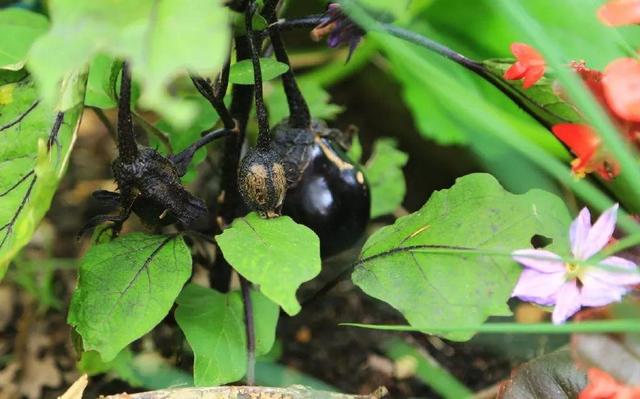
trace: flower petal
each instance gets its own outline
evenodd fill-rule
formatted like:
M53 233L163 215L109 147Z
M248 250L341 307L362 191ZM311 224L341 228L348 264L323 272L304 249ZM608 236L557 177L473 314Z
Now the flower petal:
M634 262L628 260L620 257L612 256L603 260L600 264L604 266L603 268L593 266L589 268L586 275L597 279L605 283L620 286L628 286L640 284L640 271Z
M614 232L619 204L613 204L615 205L603 212L596 222L593 225L589 232L586 243L582 246L580 254L573 254L580 259L587 259L589 258L604 248L612 236Z
M522 250L517 250L512 253L512 258L517 262L524 266L538 271L544 273L550 273L563 272L566 270L563 262L559 256L552 252L546 250L536 249L520 249Z
M542 273L532 269L524 269L520 276L517 284L512 293L511 297L517 297L523 301L532 302L542 305L551 305L555 303L555 295L565 282L565 272L549 273Z
M584 207L573 222L571 223L569 232L570 236L571 250L574 256L578 257L581 252L581 249L584 245L591 229L591 216L587 207Z
M506 70L503 76L505 80L516 80L520 79L525 76L526 70L527 72L527 67L523 64L520 62L515 62L510 68Z
M522 43L513 43L510 47L511 51L518 61L522 62L526 66L544 66L544 59L540 53L535 49L529 45Z
M528 89L540 80L544 76L545 70L545 66L535 66L529 68L526 73L524 78L523 85L523 89Z
M580 292L581 297L580 301L583 306L604 306L621 300L623 295L627 293L628 289L621 286L608 284L592 276L587 275L581 278L582 286Z
M607 103L618 117L628 121L636 122L640 122L640 62L633 58L622 58L612 62L606 67L604 76L602 82Z
M636 24L640 23L640 1L636 0L628 0L626 1L610 1L599 8L597 12L598 17L603 24L610 26L619 26L631 24Z
M552 131L556 137L566 144L576 157L587 160L593 156L600 144L600 140L598 136L592 128L586 124L566 123L561 123L552 126Z
M556 305L552 314L552 322L555 324L561 324L578 311L581 307L580 298L580 292L575 281L571 281L566 283L561 287L556 296Z

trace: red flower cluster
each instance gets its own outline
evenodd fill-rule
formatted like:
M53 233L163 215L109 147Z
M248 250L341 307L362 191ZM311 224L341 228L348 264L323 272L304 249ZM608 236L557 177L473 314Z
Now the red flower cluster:
M611 376L602 370L595 368L590 368L588 371L588 385L580 394L578 399L640 399L640 387L632 387L624 385L618 382Z
M604 72L590 69L582 62L573 62L571 66L584 82L609 115L628 142L640 146L640 61L630 58L623 58L614 61L608 65ZM604 151L600 138L589 125L577 123L561 123L553 126L552 131L557 138L567 145L576 157L572 164L572 170L576 176L583 177L586 173L597 172L604 180L611 180L620 173L618 164ZM515 43L510 47L517 61L504 73L504 78L508 80L524 79L523 88L527 89L535 84L544 75L545 67L544 59L536 50L525 44ZM640 5L640 0L632 2ZM620 3L618 1L607 5Z

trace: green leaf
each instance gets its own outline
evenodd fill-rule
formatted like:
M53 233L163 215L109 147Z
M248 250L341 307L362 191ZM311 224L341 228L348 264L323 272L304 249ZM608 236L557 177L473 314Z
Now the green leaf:
M247 364L247 344L243 305L240 293L236 291L226 294L189 283L177 299L178 306L175 315L177 322L184 333L194 353L194 382L196 386L213 386L238 381L245 375ZM279 311L276 305L258 292L252 292L251 297L254 308L253 314L256 339L256 355L266 354L271 348L275 340L275 332Z
M251 60L247 59L248 60L243 60L234 64L230 67L229 81L234 84L253 85L254 83L253 65ZM262 80L264 81L273 79L288 71L289 67L285 64L277 61L271 58L260 58L260 64L262 76Z
M191 274L191 255L183 239L178 236L147 235L142 233L132 233L102 244L94 245L84 256L80 265L78 286L73 295L68 316L68 321L82 337L84 351L96 350L105 362L112 361L124 347L148 332L166 316L185 282Z
M7 8L0 11L0 37L7 38L0 43L0 69L4 69L16 71L22 69L26 61L28 51L35 40L40 36L45 33L49 25L48 21L43 15L19 8Z
M296 223L290 218L286 216L270 219L263 219L254 212L244 217L235 219L231 226L215 238L225 257L237 272L250 281L258 285L261 292L267 297L281 306L286 313L293 315L299 312L300 306L295 295L296 291L301 284L317 276L321 269L321 263L318 237L307 227Z
M448 103L444 103L421 83L413 70L405 64L403 59L392 50L388 50L386 54L390 62L392 76L396 78L402 87L402 96L405 103L411 112L417 128L422 135L442 145L464 144L468 142L467 127L464 120L457 117L456 109ZM450 73L455 74L457 79L464 82L468 90L476 90L473 84L466 72L451 68ZM440 59L432 61L438 65L444 62Z
M457 379L445 368L427 354L421 347L407 343L399 339L395 338L383 343L383 351L396 363L409 359L416 364L415 376L422 381L443 397L447 399L452 399L473 398L473 392L466 387L462 382Z
M358 134L354 134L352 141L351 146L347 152L347 156L354 162L356 163L360 163L362 156L363 149Z
M385 138L377 140L374 144L373 153L366 165L366 176L370 185L372 201L371 208L371 217L373 218L394 212L402 203L406 190L406 185L402 169L406 164L408 160L408 155L397 149L397 142L393 139Z
M411 2L410 0L398 0L394 1L380 0L359 0L359 3L374 12L387 14L392 17L397 18L407 13Z
M54 0L49 5L52 22L52 29L34 43L30 55L29 68L37 79L45 100L52 102L56 99L55 86L68 73L82 68L98 54L108 55L131 61L133 77L141 84L140 105L158 112L177 126L186 126L195 113L193 104L181 103L169 94L167 88L177 75L190 71L205 75L215 73L222 65L227 55L230 36L228 24L228 12L222 1L202 0L167 0L159 2L153 0L127 1L113 0L78 2L74 0Z
M99 353L95 351L91 351L83 352L80 359L77 364L78 372L85 373L91 376L109 372L113 372L120 378L133 386L142 386L142 381L136 375L136 371L133 366L133 362L134 358L133 353L129 348L124 348L114 359L109 362L104 362L101 358Z
M311 114L314 118L326 120L332 120L345 109L337 104L330 103L330 94L315 81L311 79L305 79L303 75L298 81L299 86L308 104ZM268 105L270 123L275 124L280 122L289 116L289 110L287 100L281 84L276 84L266 97L267 107Z
M472 174L459 179L452 188L435 192L424 206L413 214L400 218L393 225L382 228L370 237L363 248L359 263L352 276L353 281L368 294L390 304L401 312L412 326L432 332L445 328L480 325L491 315L504 316L511 314L507 303L521 269L510 257L512 250L531 247L530 240L536 233L554 240L548 248L561 255L569 254L568 233L570 217L565 205L558 197L540 190L532 190L525 194L517 195L506 192L492 176L485 174ZM474 332L459 331L442 334L450 340L468 340ZM472 251L456 252L453 248L471 248Z
M105 109L117 107L116 84L121 68L122 62L118 61L111 57L104 55L97 55L91 62L89 69L87 88L85 99L85 105Z
M8 263L29 240L49 207L54 194L67 166L71 149L75 140L83 106L77 105L66 112L58 130L55 124L58 114L40 101L33 80L23 72L0 71L0 278L5 274ZM85 80L79 79L72 83L77 91L84 90ZM52 144L49 149L47 143L50 139Z

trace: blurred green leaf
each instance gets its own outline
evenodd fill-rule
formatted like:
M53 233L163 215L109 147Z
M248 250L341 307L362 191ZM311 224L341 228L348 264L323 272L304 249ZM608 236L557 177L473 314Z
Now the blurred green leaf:
M289 387L293 385L302 385L312 389L333 392L340 392L339 389L301 372L294 368L285 366L271 361L266 361L258 360L256 363L256 382L258 385L278 387Z
M392 17L397 18L401 16L406 13L409 9L412 0L397 0L393 1L383 0L359 0L359 3L371 10L375 12L380 12L385 13Z
M174 154L178 153L186 148L194 142L201 138L201 133L209 130L215 126L219 119L219 115L214 111L210 103L200 95L186 95L177 101L191 102L197 106L197 112L195 117L187 128L179 129L174 127L167 120L162 119L155 124L158 129L167 134ZM198 165L206 158L207 148L203 147L197 151L188 167L187 172L182 178L183 183L188 183L192 181L196 178ZM166 149L160 142L157 136L149 135L149 141L152 146L159 148L162 153L167 153Z
M121 68L122 62L108 56L100 54L95 57L91 62L89 69L87 88L85 99L85 105L105 109L117 107L116 84Z
M605 26L597 19L596 10L604 2L600 0L535 0L535 1L518 1L543 28L553 42L567 51L568 58L565 62L572 60L585 60L592 67L600 69L614 59L623 56L628 56L628 47L625 43L625 39L637 44L640 39L640 31L633 27L614 29ZM432 5L423 11L417 19L428 22L441 36L444 43L479 59L510 57L509 45L514 42L528 42L527 36L508 14L497 8L495 0L479 0L471 2L464 0L434 0Z
M269 219L263 219L254 212L244 217L235 219L231 226L215 238L226 259L236 271L248 280L259 286L259 290L267 297L281 306L287 314L293 315L299 312L301 307L296 298L296 292L299 286L319 274L321 267L319 240L315 233L305 226L296 223L290 218L285 216Z
M152 0L143 0L131 2L116 0L78 2L74 0L52 0L49 5L53 28L33 44L28 65L37 80L44 99L52 103L56 98L55 86L67 74L75 70L80 70L98 54L110 55L120 59L126 58L131 62L133 77L142 85L140 105L155 111L177 126L186 126L195 113L194 104L182 103L170 96L167 87L177 75L186 70L205 75L215 73L222 65L227 55L230 38L228 23L228 12L222 1L200 0L168 0L160 2Z
M397 339L391 339L383 344L384 352L397 363L406 359L412 359L416 365L416 377L428 385L445 399L456 399L473 398L473 392L457 379L446 369L439 364L424 351L419 348Z
M108 242L95 245L84 255L80 265L78 285L72 297L68 318L68 322L82 337L84 351L96 350L104 362L110 362L130 343L148 332L167 315L186 280L191 276L191 254L183 239L178 236L149 235L141 233L131 233Z
M402 169L406 164L408 160L408 155L397 149L397 144L394 139L386 138L376 140L374 144L373 152L370 158L365 165L365 173L370 187L372 200L371 209L371 217L373 218L394 212L401 205L405 195L406 189L406 185L404 175Z
M80 359L77 364L78 372L85 373L91 376L109 372L115 373L118 377L135 387L142 386L142 381L136 375L133 365L134 354L128 347L117 354L115 358L108 362L104 362L101 358L99 353L95 351L91 351L83 352Z
M254 85L254 80L253 65L251 60L247 59L233 64L230 69L229 79L230 83L248 85ZM274 79L289 70L289 66L274 59L270 58L261 58L260 61L261 72L263 81Z
M94 351L83 352L80 360L77 364L78 371L92 376L105 373L110 373L125 381L133 387L143 387L147 389L161 389L175 387L193 386L193 378L186 372L172 366L156 352L147 352L134 355L130 348L125 348L111 362L103 362L98 353Z
M362 156L363 149L358 134L354 134L351 145L347 153L347 156L355 163L360 163Z
M299 86L309 107L312 117L324 120L332 120L345 109L340 106L330 102L330 95L315 79L307 78L303 76L297 80ZM275 124L280 122L289 116L288 104L281 84L276 84L265 98L268 106L270 123Z
M400 311L413 327L429 329L424 332L438 333L438 327L454 328L460 326L480 325L490 316L505 316L511 314L507 303L521 270L509 255L513 250L531 247L530 240L536 233L554 240L549 248L559 254L567 254L569 250L567 233L570 217L565 205L557 196L538 190L532 190L522 195L514 195L504 190L492 176L485 174L472 174L458 179L452 188L434 193L426 204L417 212L398 219L394 224L376 231L365 244L352 279L365 293L388 303ZM430 245L451 248L470 248L494 253L477 254L429 251ZM441 335L453 340L467 340L473 336L473 331L458 331Z
M0 10L0 36L7 39L0 42L0 69L14 70L15 71L22 69L26 61L28 51L35 40L46 32L49 26L48 20L43 15L20 8L8 8Z
M33 80L24 72L0 71L0 278L5 274L8 263L31 238L36 228L50 206L53 196L66 169L82 111L82 105L76 105L65 113L58 130L55 123L59 114L40 101ZM85 90L86 76L69 83L78 91ZM48 149L47 141L52 145Z
M190 283L184 288L177 301L176 319L194 353L194 381L196 386L210 386L219 385L240 380L245 375L247 366L247 347L243 305L240 293L236 291L226 294ZM254 308L253 314L256 338L256 355L266 354L271 348L275 340L275 330L279 313L278 307L259 292L252 292L251 297Z

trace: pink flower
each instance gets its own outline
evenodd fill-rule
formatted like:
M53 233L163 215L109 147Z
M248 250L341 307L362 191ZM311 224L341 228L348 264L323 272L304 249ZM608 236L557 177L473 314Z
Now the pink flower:
M553 323L558 324L563 322L579 310L581 306L602 306L619 301L636 284L640 284L640 274L635 263L620 257L612 256L603 260L599 266L582 265L578 262L589 259L605 247L614 233L618 204L604 212L592 226L590 212L586 207L582 209L578 216L571 224L569 233L572 253L576 262L565 263L558 255L547 250L537 249L527 249L517 250L512 253L513 259L525 267L511 296L546 306L555 305L552 316Z

